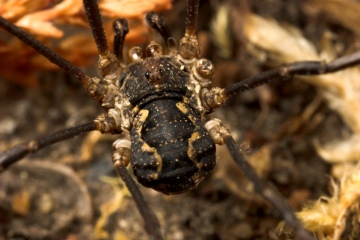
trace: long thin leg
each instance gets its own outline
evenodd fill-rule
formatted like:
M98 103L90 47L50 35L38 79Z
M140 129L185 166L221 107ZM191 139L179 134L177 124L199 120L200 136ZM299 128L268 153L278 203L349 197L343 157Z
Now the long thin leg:
M135 182L128 172L124 164L119 161L115 161L114 166L118 174L122 179L125 183L131 194L144 220L145 224L145 228L149 236L150 240L159 240L163 239L160 232L160 225L155 215L151 210L144 198L140 190Z
M83 0L83 2L88 20L97 46L100 57L99 64L99 68L103 77L104 77L112 73L117 71L120 66L119 62L115 55L111 54L109 50L108 44L102 22L97 2L96 0Z
M91 84L91 78L88 76L78 68L59 55L48 47L25 32L20 28L9 22L0 16L0 27L1 27L25 43L47 58L53 63L61 68L66 72L73 76L83 84L85 88Z
M80 81L87 91L89 95L96 100L102 103L103 100L108 90L108 84L105 82L95 78L91 78L78 68L68 61L59 55L48 47L25 32L20 28L9 22L0 16L0 27L1 27L25 43L41 54L45 57L51 62L58 66L65 71Z
M170 31L162 17L157 14L158 13L153 12L149 12L146 16L146 20L149 26L159 32L167 45L169 49L174 49L176 46L176 42L174 38L172 36Z
M349 55L336 59L329 63L318 61L308 61L298 62L282 66L259 74L253 77L245 79L228 87L223 89L217 88L212 88L204 97L204 99L209 108L213 110L223 105L227 99L240 93L257 87L261 85L277 81L281 81L289 79L296 75L323 75L323 74L336 72L359 64L360 62L360 51Z
M84 0L83 2L87 16L97 47L100 55L105 57L109 52L108 42L107 41L100 14L96 0Z
M223 90L223 96L227 98L233 96L237 94L254 88L260 85L266 84L271 82L285 80L290 78L296 75L320 75L335 72L349 67L354 66L360 63L360 51L352 54L339 58L329 63L317 61L307 61L290 64L274 69L264 72L251 78L246 79L240 82L228 87Z
M58 131L50 135L38 138L18 145L0 154L0 172L4 171L11 165L15 163L21 159L25 156L29 154L34 153L43 148L58 142L92 131L96 130L96 126L95 122L91 122Z
M269 184L258 177L254 170L249 164L241 153L236 143L232 137L229 135L224 138L225 143L227 146L231 155L236 163L240 166L244 174L254 185L256 192L262 196L278 210L287 224L295 229L297 236L304 240L313 239L310 233L305 230L295 215L294 212L285 200L273 185Z
M123 49L125 37L129 31L128 26L128 21L125 19L118 19L113 22L113 28L115 33L114 38L114 53L118 60L121 61L123 60Z
M199 4L199 0L188 0L187 3L187 14L186 21L185 36L180 40L179 49L179 54L183 59L187 60L192 61L199 56L200 52L200 49L198 41L196 35L196 27L198 14Z
M196 27L198 14L199 4L199 0L188 0L187 5L187 12L186 25L185 34L191 36L195 36L196 34Z

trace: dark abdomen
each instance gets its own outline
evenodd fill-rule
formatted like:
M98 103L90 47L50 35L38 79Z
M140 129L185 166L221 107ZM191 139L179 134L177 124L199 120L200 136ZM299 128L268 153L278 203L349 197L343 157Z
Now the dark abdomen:
M196 187L201 180L212 171L216 163L215 148L213 141L201 122L198 115L186 104L176 99L160 99L149 103L139 112L136 118L135 124L131 132L132 142L132 148L131 163L136 177L141 184L167 194L174 194L184 192Z

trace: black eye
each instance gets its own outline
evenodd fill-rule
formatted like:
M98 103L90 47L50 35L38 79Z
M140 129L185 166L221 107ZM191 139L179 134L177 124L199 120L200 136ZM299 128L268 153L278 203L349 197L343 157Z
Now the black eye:
M145 74L146 79L149 79L150 77L150 72L148 70Z

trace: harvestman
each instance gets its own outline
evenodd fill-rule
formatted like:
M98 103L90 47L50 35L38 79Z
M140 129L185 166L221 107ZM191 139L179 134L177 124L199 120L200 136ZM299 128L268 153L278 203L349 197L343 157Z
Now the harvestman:
M83 0L85 9L99 53L99 67L102 77L89 77L78 68L14 25L0 17L0 26L27 44L81 82L89 95L100 103L106 112L93 121L20 144L0 154L0 172L5 170L25 156L52 144L95 130L105 134L122 134L120 139L114 142L113 164L116 170L130 191L145 222L145 227L150 239L162 239L158 220L146 203L137 185L125 168L130 162L138 181L142 184L167 194L175 194L187 191L195 187L215 167L215 144L226 144L232 157L253 184L256 191L278 210L288 225L294 228L297 235L303 239L313 239L312 235L304 229L285 200L272 185L260 179L244 157L233 138L219 120L210 118L208 114L225 103L228 98L266 83L288 79L296 75L317 75L334 72L360 63L360 52L337 59L329 63L314 61L298 62L267 71L223 89L211 86L214 72L214 67L208 59L199 59L199 45L196 35L196 28L199 0L188 0L185 35L180 41L178 46L164 22L156 13L147 13L146 22L161 34L167 45L166 55L161 46L153 41L144 50L139 47L129 49L130 65L124 65L122 53L125 35L128 31L127 20L121 19L114 21L115 38L113 55L109 50L96 0Z

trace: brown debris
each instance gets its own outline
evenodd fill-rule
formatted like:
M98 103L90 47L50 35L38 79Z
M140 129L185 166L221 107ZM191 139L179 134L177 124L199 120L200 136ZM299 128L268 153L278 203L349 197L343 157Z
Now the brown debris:
M304 9L308 14L316 17L320 17L324 16L326 17L335 23L338 23L360 36L360 27L358 23L359 17L360 6L357 1L349 0L307 0L304 4Z
M346 220L350 209L357 209L359 204L357 176L358 168L354 169L354 165L360 160L359 142L360 126L360 83L359 79L360 71L359 66L335 73L320 76L298 77L294 80L301 79L315 87L319 95L326 102L328 107L339 115L351 132L344 137L336 139L331 139L324 143L320 143L316 136L315 139L315 148L318 154L326 161L330 163L337 163L336 167L339 168L339 164L351 164L352 168L343 169L341 173L337 172L336 178L341 179L340 185L333 183L334 193L332 197L321 197L313 204L300 211L298 215L308 229L316 233L319 239L340 239L346 226ZM347 51L344 47L335 46L331 43L336 38L327 30L321 38L321 49L317 50L314 44L305 38L297 28L289 24L279 23L272 19L265 18L255 14L247 14L245 18L244 32L248 40L250 53L257 53L259 49L265 53L267 57L262 60L271 66L306 60L324 61L328 62L338 57L337 51L343 49L342 55L355 50L350 47ZM359 2L353 1L335 1L309 0L304 3L305 10L314 14L324 14L337 23L359 35L359 26L355 26L359 19L358 12L360 8ZM311 117L319 107L317 103L317 107L311 110L311 115L306 116L306 109L300 120L301 125L294 123L290 125L294 130L304 124L313 126L315 118ZM298 129L297 132L304 134L305 132ZM326 121L322 116L321 121ZM319 122L317 122L315 126L319 126ZM257 51L252 51L255 47ZM288 132L284 136L292 133Z
M65 30L64 26L75 26L84 28L88 28L88 24L83 7L82 1L65 0L61 1L39 1L18 0L14 1L6 1L0 4L0 14L6 19L33 35L35 38L48 45L63 57L72 63L80 67L92 65L98 53L94 42L90 33L86 35L75 30ZM24 86L35 86L38 84L37 75L39 71L59 70L58 67L53 65L46 59L22 43L15 39L7 40L0 39L0 52L2 56L0 60L0 74L6 78ZM119 18L127 18L130 22L130 32L126 38L127 44L132 43L143 43L148 40L148 34L147 29L144 25L142 19L145 13L151 11L162 11L171 9L171 1L167 0L139 1L132 1L104 0L100 2L100 11L105 20L104 25L109 41L109 46L112 47L113 31L111 26L114 19ZM62 38L66 31L73 33L68 37ZM62 39L55 43L53 39ZM122 4L120 8L118 4Z
M13 214L7 221L13 223L7 233L15 236L21 234L29 235L33 238L50 238L59 237L63 230L69 228L74 220L79 221L86 225L90 222L92 215L91 201L87 187L84 183L74 171L68 167L55 163L39 161L23 161L2 175L1 182L6 188L7 194L12 195L11 202ZM39 191L42 189L47 191ZM57 185L56 183L62 183Z

